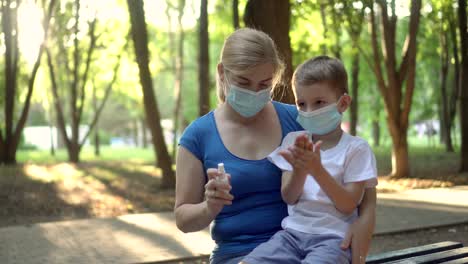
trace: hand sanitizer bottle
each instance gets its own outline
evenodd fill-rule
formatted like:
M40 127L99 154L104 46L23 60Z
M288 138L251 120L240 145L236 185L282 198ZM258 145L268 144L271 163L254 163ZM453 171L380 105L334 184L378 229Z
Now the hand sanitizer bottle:
M222 174L218 176L218 180L224 181L228 181L228 178L225 171L224 163L219 163L218 166L218 173Z

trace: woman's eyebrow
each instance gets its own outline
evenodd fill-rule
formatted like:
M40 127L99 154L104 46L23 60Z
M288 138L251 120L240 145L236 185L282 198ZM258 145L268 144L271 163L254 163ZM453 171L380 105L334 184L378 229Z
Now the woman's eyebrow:
M272 80L272 77L270 77L268 78L261 81L262 82L266 82Z

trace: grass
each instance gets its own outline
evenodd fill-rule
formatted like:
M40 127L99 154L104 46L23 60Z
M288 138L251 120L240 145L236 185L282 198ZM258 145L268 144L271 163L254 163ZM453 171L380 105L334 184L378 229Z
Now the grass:
M90 161L124 161L142 163L154 163L154 150L150 147L145 149L141 148L113 148L106 146L101 147L101 155L98 157L95 156L93 147L84 147L80 154L80 159L85 162ZM26 163L47 164L61 162L65 162L69 159L65 149L59 149L54 157L50 153L50 151L42 150L19 150L17 153L17 161L20 163Z
M132 213L140 213L172 210L174 203L174 190L161 190L159 187L161 171L154 166L154 155L152 149L122 148L103 147L101 157L95 157L92 148L83 148L80 165L66 162L67 156L64 150L59 150L55 156L51 156L48 151L19 151L17 156L18 166L0 166L0 226L92 217L109 217ZM378 191L383 192L414 188L442 187L463 184L468 184L468 174L457 174L459 153L447 153L439 146L428 147L423 144L414 144L410 149L410 158L411 174L407 179L393 180L385 177L391 170L391 147L385 146L374 148L378 165L379 179Z

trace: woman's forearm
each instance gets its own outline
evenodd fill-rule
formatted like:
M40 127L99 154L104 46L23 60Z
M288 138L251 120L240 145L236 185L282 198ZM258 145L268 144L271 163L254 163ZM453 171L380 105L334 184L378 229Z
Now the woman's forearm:
M367 188L366 187L364 196L361 203L358 208L359 212L359 218L363 220L367 223L370 228L371 232L373 232L375 226L376 218L376 188Z
M359 217L364 217L375 222L375 210L377 206L377 193L375 188L367 188L365 192L364 191L364 196L360 205L359 206Z
M215 216L214 214L210 213L207 206L206 201L196 204L184 204L175 209L176 224L179 229L185 233L190 232L194 232L199 231L205 228L214 220Z

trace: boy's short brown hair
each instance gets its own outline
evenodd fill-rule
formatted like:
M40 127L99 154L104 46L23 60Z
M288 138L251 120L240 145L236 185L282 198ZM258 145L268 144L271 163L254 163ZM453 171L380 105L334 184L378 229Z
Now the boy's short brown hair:
M306 61L297 67L293 75L292 80L292 85L294 89L299 85L311 85L315 83L322 82L327 82L331 83L336 90L338 96L348 92L348 79L346 70L343 64L340 60L326 56L318 56L313 58Z

